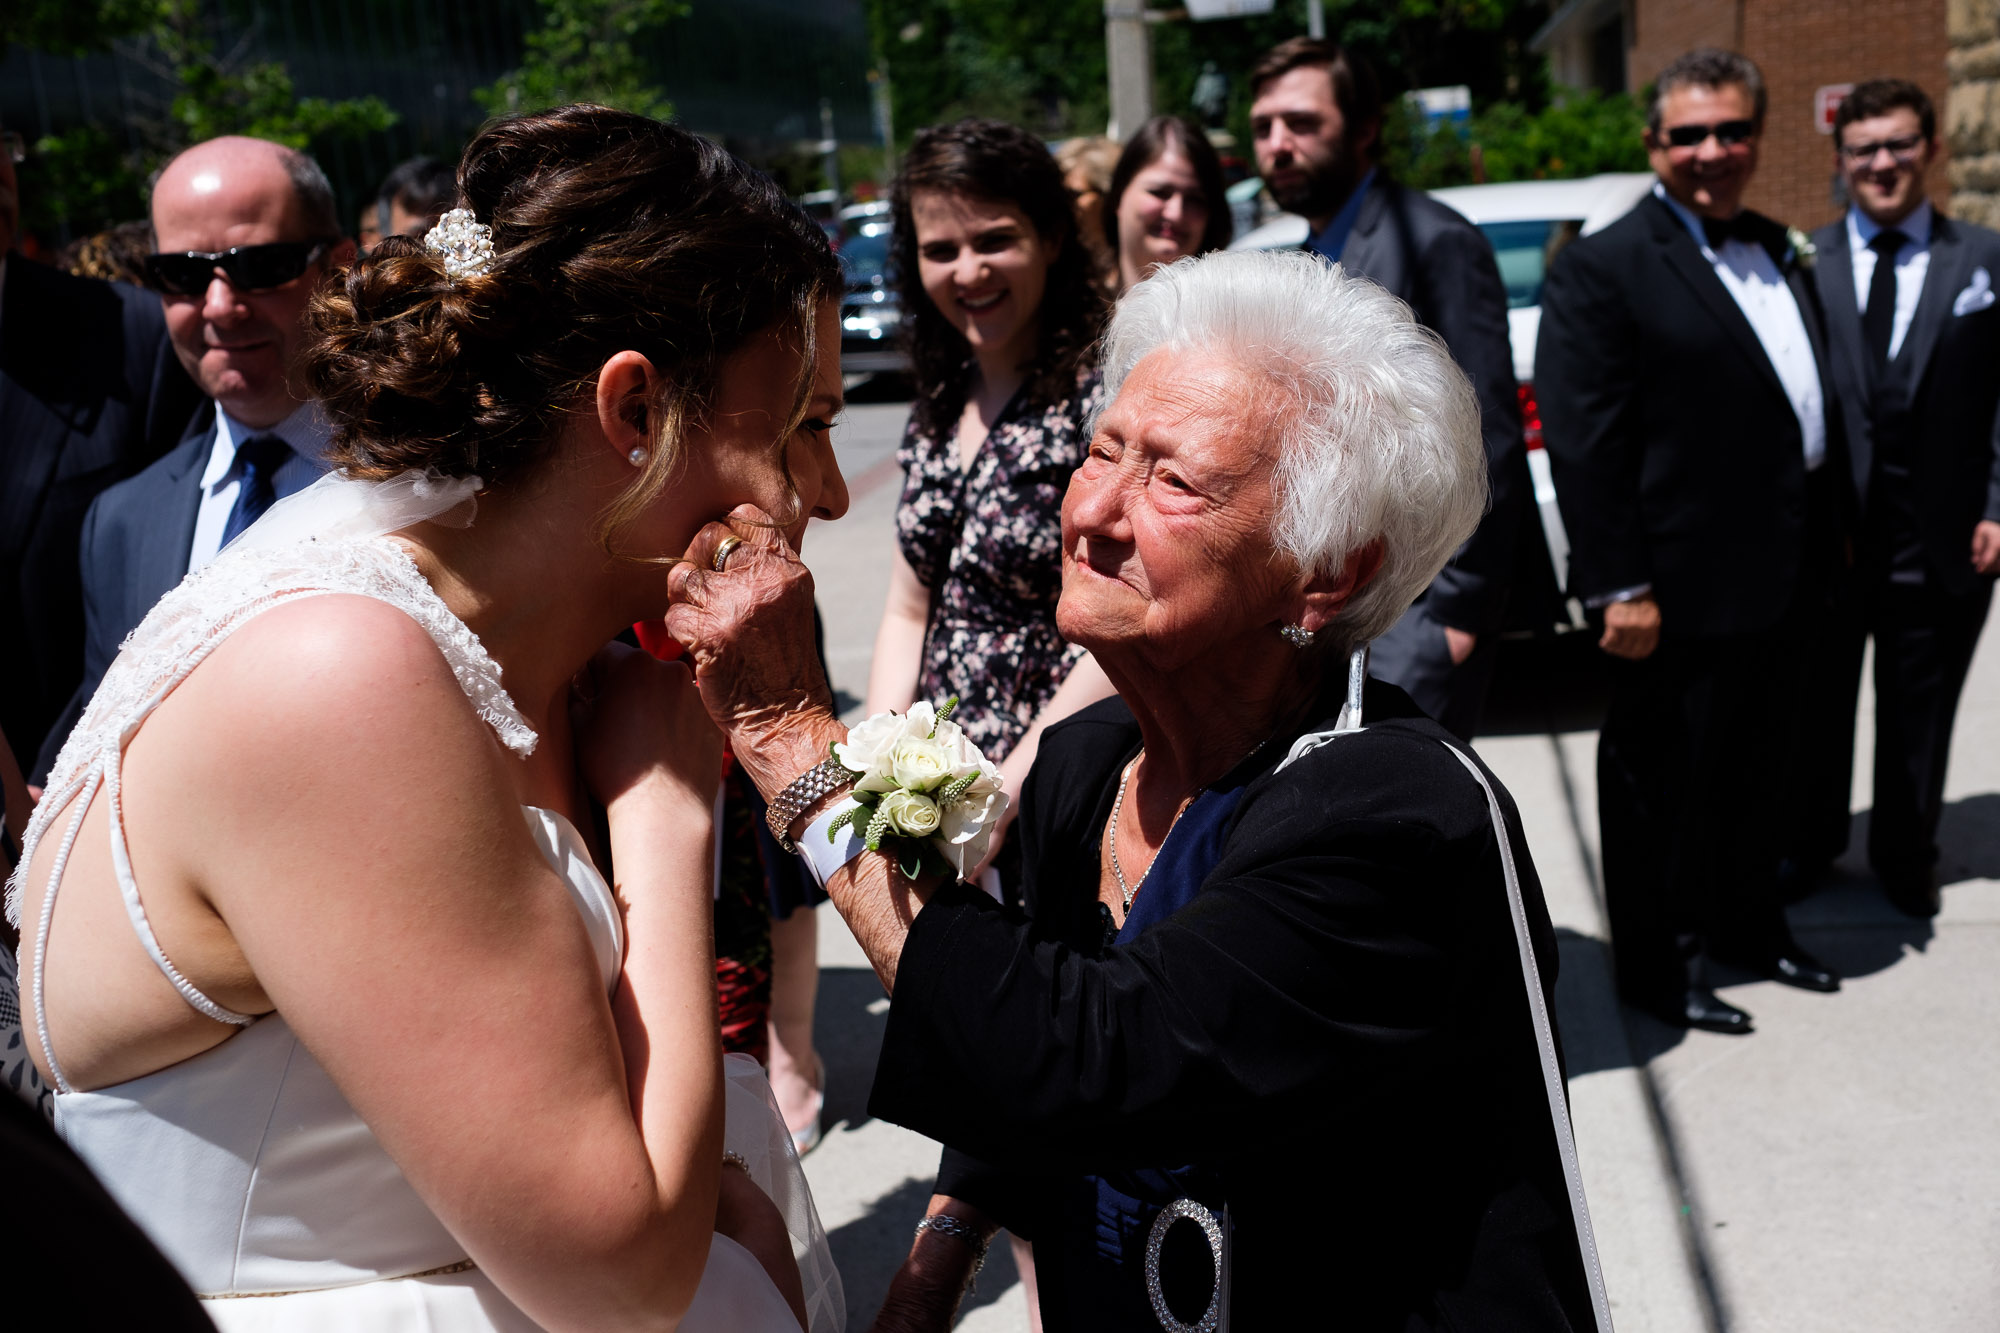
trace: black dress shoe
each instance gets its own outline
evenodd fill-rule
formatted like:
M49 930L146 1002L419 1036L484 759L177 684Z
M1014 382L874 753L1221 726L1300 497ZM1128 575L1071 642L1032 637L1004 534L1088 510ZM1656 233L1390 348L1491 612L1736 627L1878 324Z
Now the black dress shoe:
M1677 1016L1662 1016L1682 1026L1730 1035L1747 1035L1753 1031L1751 1014L1722 1000L1706 987L1692 986L1685 992L1682 1012Z
M1726 951L1716 954L1719 960L1791 986L1821 993L1832 993L1840 990L1841 980L1838 974L1814 958L1796 943L1788 941L1774 951L1760 956L1737 951Z
M1934 871L1926 870L1913 875L1895 876L1883 876L1885 888L1892 905L1906 915L1921 919L1935 917L1941 909L1941 896Z
M1769 963L1767 973L1771 979L1799 988L1824 993L1838 992L1841 982L1839 975L1793 944Z

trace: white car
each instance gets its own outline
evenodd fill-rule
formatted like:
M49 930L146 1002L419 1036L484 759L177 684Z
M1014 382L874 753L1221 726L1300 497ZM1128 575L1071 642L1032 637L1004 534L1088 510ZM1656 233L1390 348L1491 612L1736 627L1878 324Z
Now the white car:
M1569 544L1557 505L1534 392L1534 356L1539 327L1541 286L1551 260L1571 239L1598 231L1628 213L1652 187L1651 173L1608 173L1575 180L1507 182L1432 190L1431 196L1460 213L1477 226L1492 243L1507 296L1511 346L1522 406L1528 456L1538 507L1558 588L1566 582ZM1304 244L1309 230L1304 218L1283 214L1234 241L1231 249L1280 249ZM1581 608L1572 604L1567 608L1572 625L1582 625Z

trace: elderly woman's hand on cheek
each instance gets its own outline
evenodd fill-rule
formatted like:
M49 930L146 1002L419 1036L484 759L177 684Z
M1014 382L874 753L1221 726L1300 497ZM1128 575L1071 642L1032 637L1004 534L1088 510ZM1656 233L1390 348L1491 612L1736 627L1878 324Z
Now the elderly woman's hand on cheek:
M815 652L813 578L776 524L756 506L744 505L698 531L682 562L668 576L672 602L665 628L688 649L705 706L724 734L735 757L768 800L828 755L830 744L846 736L833 711L831 692Z

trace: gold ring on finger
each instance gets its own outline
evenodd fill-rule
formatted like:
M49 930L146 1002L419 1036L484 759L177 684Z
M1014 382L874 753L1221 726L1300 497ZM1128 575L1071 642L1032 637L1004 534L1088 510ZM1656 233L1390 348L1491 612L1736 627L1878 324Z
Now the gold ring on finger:
M718 544L711 561L711 567L716 573L724 572L728 558L743 542L742 537L732 534L727 536Z

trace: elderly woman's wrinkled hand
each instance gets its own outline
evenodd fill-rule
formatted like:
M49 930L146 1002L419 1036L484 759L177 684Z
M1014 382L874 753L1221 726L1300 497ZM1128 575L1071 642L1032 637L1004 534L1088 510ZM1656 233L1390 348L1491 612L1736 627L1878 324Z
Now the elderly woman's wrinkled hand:
M704 525L668 578L672 606L666 618L666 630L688 649L706 707L750 777L768 798L825 755L828 743L844 735L833 715L831 694L815 650L812 577L770 517L752 505L734 509L726 521ZM717 570L715 557L731 536L737 538Z

